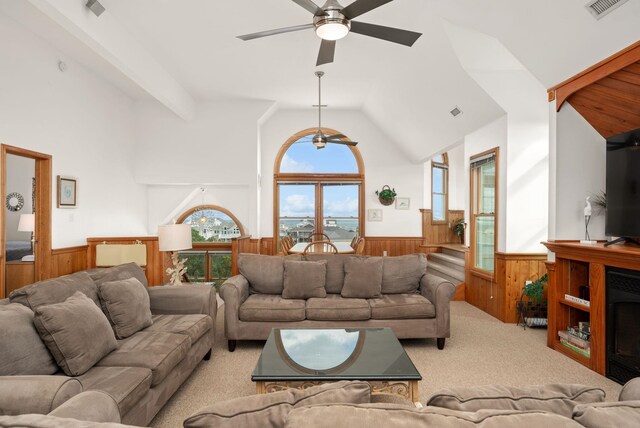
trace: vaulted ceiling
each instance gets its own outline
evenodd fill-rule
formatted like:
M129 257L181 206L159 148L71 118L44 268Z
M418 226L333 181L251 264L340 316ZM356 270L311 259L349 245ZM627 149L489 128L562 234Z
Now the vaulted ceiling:
M628 2L602 19L596 21L584 8L585 0L539 0L530 2L506 0L396 0L358 18L362 21L421 32L423 36L410 48L352 33L338 42L334 63L320 67L326 74L323 83L323 99L331 109L363 109L413 161L418 162L459 141L467 134L502 115L504 111L462 68L448 38L445 26L450 23L490 35L502 43L547 89L640 39L640 1ZM312 30L285 34L246 42L236 39L236 35L311 22L311 14L290 0L236 0L232 1L188 0L100 0L107 10L98 19L84 8L85 0L0 0L0 12L11 16L114 84L135 100L156 99L188 121L193 115L199 101L241 99L269 100L284 108L310 109L316 100L315 62L320 42ZM465 114L454 120L448 113L453 106L459 106Z

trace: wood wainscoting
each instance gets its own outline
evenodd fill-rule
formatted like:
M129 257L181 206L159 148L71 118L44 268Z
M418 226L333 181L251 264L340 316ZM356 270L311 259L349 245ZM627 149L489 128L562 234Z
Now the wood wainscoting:
M78 246L55 249L51 250L51 261L52 259L51 273L54 278L87 269L88 267L88 248L87 244L82 246Z
M165 268L171 266L169 252L159 252L158 236L147 236L145 237L115 237L87 238L88 247L87 256L87 268L96 268L96 246L103 243L118 244L134 244L139 241L146 246L147 262L145 269L145 273L149 286L155 286L165 284Z
M495 273L491 274L470 269L468 264L466 278L465 294L466 301L502 321L506 323L516 323L518 319L516 309L525 281L536 280L547 272L546 266L547 254L504 253L499 251L496 255Z
M364 254L370 256L383 256L385 251L387 256L397 256L418 253L427 253L437 251L437 247L425 246L423 244L423 239L420 237L365 237L365 245Z
M453 243L457 244L460 243L460 238L453 232L453 227L456 222L464 218L464 210L448 210L448 220L445 222L432 222L432 209L420 209L422 217L422 232L423 238L422 245L428 245L449 244Z

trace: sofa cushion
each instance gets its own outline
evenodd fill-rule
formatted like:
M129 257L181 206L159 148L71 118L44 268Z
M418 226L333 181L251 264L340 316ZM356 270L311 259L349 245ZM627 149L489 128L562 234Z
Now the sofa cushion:
M381 294L383 263L382 257L354 257L352 256L344 262L345 276L344 284L341 293L342 297L355 298L378 298Z
M635 401L609 402L577 405L574 409L572 418L584 427L589 428L613 427L618 428L636 428L640 426L640 401L636 400Z
M95 364L101 367L144 367L152 370L152 386L157 386L186 355L191 345L191 341L188 335L172 333L145 331L141 331L125 339L118 341L117 349Z
M368 300L371 308L371 319L413 319L432 318L436 317L434 305L427 299L421 295L415 294L395 294L385 295L383 294L380 298Z
M425 254L420 253L401 256L383 257L382 294L405 294L418 292L421 277L426 273L427 263L427 259Z
M305 319L305 300L284 299L280 296L255 294L249 296L241 305L239 311L239 319L242 321L301 321Z
M110 395L116 401L120 415L124 415L130 411L145 395L150 389L152 381L152 372L148 368L138 367L94 367L77 378L81 383L84 391L95 390L102 391Z
M269 294L281 295L283 291L284 277L284 259L302 261L302 255L280 256L271 256L252 254L243 254L238 255L238 267L240 274L246 278L250 285L252 293Z
M147 278L143 269L135 263L132 262L111 267L94 269L87 271L96 284L99 284L105 282L120 280L131 278L135 278L146 287L148 286Z
M92 300L82 293L78 291L63 302L47 305L38 306L35 310L34 324L44 342L58 364L68 376L76 376L85 372L106 355L117 347L117 342L107 319L100 309Z
M33 322L34 314L30 309L18 303L13 304L0 305L0 326L10 326L10 328L0 328L0 376L19 375L49 375L54 373L59 369L35 328Z
M443 428L484 428L529 427L580 428L579 424L568 418L562 416L540 411L521 411L487 410L473 413L456 411L434 407L426 407L419 409L397 404L341 404L334 404L307 406L294 409L288 414L285 427L289 428L298 427L312 428L329 427L367 427L430 428L434 427Z
M363 299L345 298L339 295L331 294L324 298L313 298L306 301L306 318L310 320L327 321L344 321L368 320L371 316L371 310L367 301Z
M327 262L325 260L319 261L302 261L284 260L284 289L281 297L288 299L297 299L320 298L326 297L325 283Z
M113 328L115 334L118 339L123 339L151 325L152 321L149 296L145 286L137 279L132 277L127 279L103 282L98 284L98 288L101 305L104 312Z
M184 428L225 427L262 427L267 428L283 427L287 416L292 409L307 406L332 403L367 403L370 399L370 387L368 383L357 381L342 381L308 388L304 390L291 389L267 394L261 394L229 400L204 408L184 421Z
M570 418L574 407L578 404L600 402L604 400L605 394L602 389L580 385L562 384L550 384L537 386L516 387L500 385L489 385L473 387L465 387L444 389L432 395L427 402L428 406L442 407L454 410L473 411L484 409L519 410L537 410L546 411L565 416Z
M39 306L48 304L59 303L71 296L78 290L94 301L96 305L100 306L98 295L97 287L89 275L85 272L81 271L73 274L38 282L11 292L9 300L13 303L20 303L34 310Z
M207 315L199 314L184 315L152 315L153 324L144 331L160 331L164 332L185 334L189 336L193 345L201 336L213 328L213 323L211 317Z
M327 293L340 294L344 283L344 279L345 275L344 270L344 261L354 256L347 254L307 254L303 256L305 260L312 261L317 261L326 260L327 264L326 273L325 288Z

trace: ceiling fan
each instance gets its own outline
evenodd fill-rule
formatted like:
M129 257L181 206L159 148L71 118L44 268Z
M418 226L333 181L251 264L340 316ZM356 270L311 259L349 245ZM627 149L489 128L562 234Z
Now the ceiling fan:
M347 137L342 134L337 134L326 137L324 133L323 134L321 123L321 110L322 106L321 99L321 79L324 74L321 70L314 73L318 78L318 129L312 138L312 142L314 146L318 149L322 149L329 143L334 144L338 144L350 146L355 146L359 143L351 141L344 141L340 139L345 138Z
M314 15L312 23L242 35L237 37L245 41L272 35L314 28L317 35L322 39L316 66L333 62L334 58L336 41L344 37L350 32L357 33L411 47L422 34L415 32L356 21L352 20L361 15L392 1L393 0L357 0L346 7L341 6L337 0L327 0L321 8L310 0L292 0L296 3L310 12Z

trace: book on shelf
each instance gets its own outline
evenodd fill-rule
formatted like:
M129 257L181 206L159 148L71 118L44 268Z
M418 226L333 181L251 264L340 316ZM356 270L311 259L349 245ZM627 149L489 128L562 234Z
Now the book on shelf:
M579 298L569 294L565 294L565 300L569 301L588 307L590 307L590 301Z
M560 343L567 348L582 355L586 357L590 357L590 349L583 349L571 343L570 343L564 339L560 339Z

